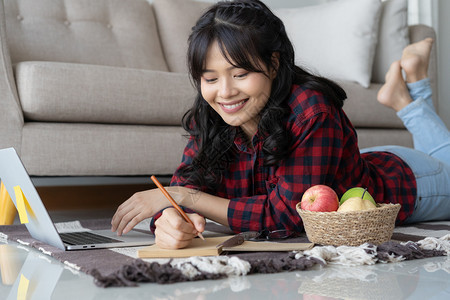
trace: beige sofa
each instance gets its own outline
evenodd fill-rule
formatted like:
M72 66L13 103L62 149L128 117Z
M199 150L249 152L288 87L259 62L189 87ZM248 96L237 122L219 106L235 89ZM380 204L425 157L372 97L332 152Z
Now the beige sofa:
M184 0L156 0L152 3L142 0L2 0L0 5L0 148L15 147L31 175L36 176L129 176L155 174L170 175L179 164L186 139L180 124L181 117L193 100L195 92L187 76L184 56L188 34L195 20L209 4ZM376 100L376 93L381 85L372 81L368 89L359 83L338 79L349 94L344 108L358 131L361 147L385 144L412 145L411 138L393 112L381 106ZM409 28L410 41L416 41L435 34L432 29L422 25ZM430 70L431 78L436 91L436 54L433 50Z

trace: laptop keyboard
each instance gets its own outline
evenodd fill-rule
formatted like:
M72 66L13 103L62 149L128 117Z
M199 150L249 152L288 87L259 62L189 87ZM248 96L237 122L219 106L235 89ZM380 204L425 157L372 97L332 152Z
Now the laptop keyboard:
M73 232L69 233L61 233L59 234L64 243L66 243L70 245L80 245L95 244L116 243L120 243L124 241L122 241L110 238L96 234L88 232Z

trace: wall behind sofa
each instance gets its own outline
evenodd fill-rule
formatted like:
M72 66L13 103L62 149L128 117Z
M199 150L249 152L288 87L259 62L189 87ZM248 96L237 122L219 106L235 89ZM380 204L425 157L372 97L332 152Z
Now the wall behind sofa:
M450 1L446 0L440 0L438 1L433 1L433 5L438 5L432 9L438 12L438 19L437 21L438 25L437 29L438 53L439 89L439 113L450 130L450 83L449 85L450 76L450 20L447 15L450 11Z
M450 1L446 0L408 0L408 20L409 24L424 24L432 27L436 30L437 39L436 44L438 52L438 79L439 97L438 101L439 109L439 114L450 130L450 86L448 83L448 78L450 78L450 58L448 54L450 51L450 20L448 17L448 12L450 12Z

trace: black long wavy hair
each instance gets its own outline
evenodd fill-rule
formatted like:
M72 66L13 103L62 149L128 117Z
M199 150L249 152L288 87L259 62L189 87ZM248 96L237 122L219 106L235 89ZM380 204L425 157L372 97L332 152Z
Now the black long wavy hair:
M258 132L264 136L263 148L265 165L274 165L289 155L293 141L291 136L282 123L290 112L287 103L293 83L321 92L334 106L342 107L346 94L342 88L330 80L312 74L294 64L294 49L286 33L284 25L280 19L274 15L266 5L257 0L220 1L212 6L202 15L193 28L189 40L187 58L190 77L198 92L194 105L183 117L183 127L193 137L198 149L198 154L189 165L180 170L180 175L188 184L205 187L212 192L216 189L229 162L233 160L236 151L233 146L236 135L243 133L237 128L226 124L220 116L203 98L201 92L201 78L204 72L207 53L211 44L217 42L225 59L234 66L252 72L264 73L261 63L265 65L267 70L276 69L278 73L273 81L268 103L261 111ZM272 59L275 53L278 61Z

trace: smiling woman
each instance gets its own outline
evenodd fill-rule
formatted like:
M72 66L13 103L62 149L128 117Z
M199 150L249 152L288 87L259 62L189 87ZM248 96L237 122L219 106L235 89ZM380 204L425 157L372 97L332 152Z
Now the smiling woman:
M297 161L298 156L308 164L322 144L331 146L333 142L317 139L314 147L306 147L299 142L312 140L307 138L316 123L306 120L311 117L323 123L331 111L339 114L339 118L344 118L342 111L337 111L342 107L345 93L339 86L330 80L313 75L294 65L294 51L281 20L277 17L260 1L231 1L214 4L196 23L189 38L188 57L189 72L198 92L194 105L184 116L183 125L191 136L185 149L182 162L173 177L168 190L187 212L197 212L189 215L195 224L194 228L181 220L177 212L167 206L166 201L162 201L158 191L150 190L136 194L120 206L112 220L112 229L120 234L127 232L141 220L153 216L156 243L165 248L184 248L204 227L203 216L230 227L236 232L270 230L302 231L302 225L295 207L307 187L322 180L319 176L302 178L303 173L310 174L303 166L310 169L304 162ZM307 126L301 125L304 121L311 123ZM323 171L312 171L318 175Z
M441 173L431 176L418 176L439 165L448 166L448 153L442 160L414 149L386 147L360 154L355 130L342 108L346 94L340 86L325 78L316 76L295 65L293 47L288 37L283 23L259 0L220 1L204 13L193 28L190 36L187 56L190 75L197 90L196 99L192 107L184 116L183 125L190 136L180 165L173 176L168 191L189 214L194 226L183 220L175 209L170 208L158 190L150 190L136 194L121 205L113 217L112 228L120 234L127 232L143 219L152 217L156 243L163 248L185 248L196 235L205 229L205 217L230 227L235 232L281 230L299 232L303 230L302 220L295 209L307 189L318 184L328 186L340 196L351 187L364 186L377 202L400 203L402 207L397 219L399 223L409 221L418 206L416 215L438 217L434 208L445 204L445 215L439 213L439 218L450 218L450 201L444 201L450 193L448 184L435 184L436 180L450 180L450 168L441 168ZM413 112L411 118L416 114L428 117L427 122L414 122L419 128L424 123L436 124L430 132L435 131L439 123L422 101L416 101L404 108ZM405 83L389 75L399 84L389 83L383 90L384 104L399 101L397 86L402 87L402 96L409 96ZM419 195L431 199L425 210L415 203ZM425 142L433 148L449 151L450 144ZM431 45L428 41L419 52L426 58ZM437 134L448 142L448 133ZM416 161L425 161L429 162L416 167ZM428 98L431 93L420 94ZM412 85L411 93L417 96ZM419 129L419 138L424 133ZM420 113L427 109L427 114Z

